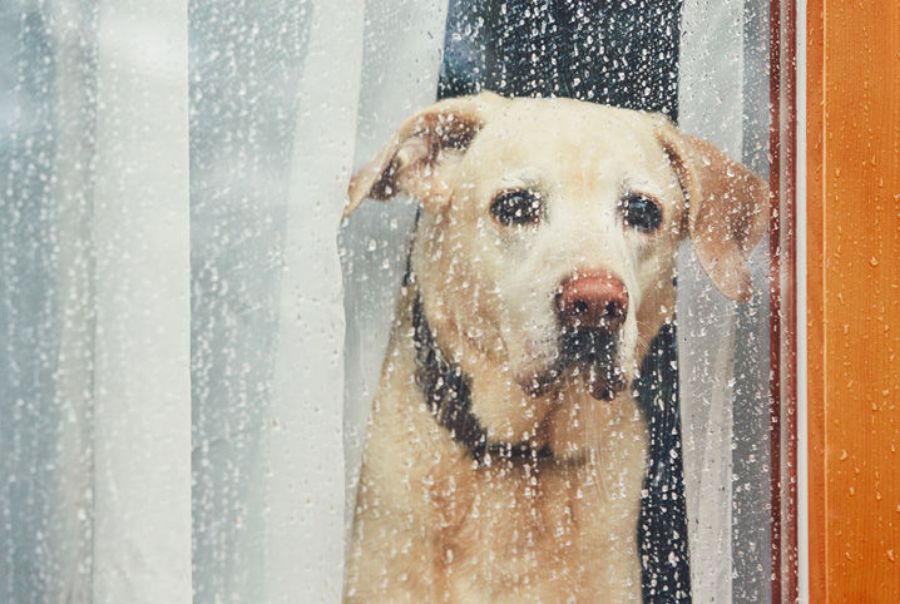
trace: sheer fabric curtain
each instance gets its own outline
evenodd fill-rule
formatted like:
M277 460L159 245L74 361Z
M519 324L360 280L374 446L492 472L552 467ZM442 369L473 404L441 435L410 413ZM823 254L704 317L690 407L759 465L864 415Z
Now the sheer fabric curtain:
M278 306L279 320L267 460L258 477L265 475L266 497L265 602L339 602L342 592L344 545L345 465L343 438L344 332L343 294L337 237L357 136L356 118L363 64L364 5L354 0L313 2L310 39L299 89L285 224L286 232Z
M361 82L385 82L380 95L367 88L365 120L376 140L410 110L434 97L445 3L375 2L368 9L358 1L242 3L175 0L154 3L61 0L50 5L23 1L0 8L3 88L0 151L3 332L0 433L3 528L0 601L132 602L336 601L341 593L345 496L343 445L343 317L341 276L336 236L355 149ZM392 62L378 52L408 34L409 44L391 49Z
M328 218L314 209L309 194L292 197L292 181L300 168L295 162L298 121L309 109L299 92L309 68L311 44L322 48L321 38L313 38L317 4L282 0L190 0L189 9L191 128L191 293L193 484L192 494L194 597L197 602L265 601L270 570L269 521L284 518L270 484L269 441L287 427L272 417L281 398L275 384L280 334L299 323L297 308L283 315L280 310L283 288L300 268L288 263L286 255L308 222L323 231L336 226L320 224ZM350 63L341 67L353 73L352 53L340 46L324 50ZM296 484L306 466L298 462L293 475L278 473L277 477ZM292 360L294 371L302 371L312 356L305 352ZM292 206L301 203L308 221L298 222ZM306 402L300 389L288 402L299 406ZM289 423L290 431L302 439L301 428Z
M730 453L733 434L732 378L734 361L736 305L721 296L705 275L690 245L686 243L679 252L678 285L679 370L683 432L684 468L693 595L700 601L730 601L732 594L731 544L732 504L732 461ZM730 156L741 160L743 96L743 0L727 0L712 6L707 2L686 0L683 10L684 39L681 53L680 124L685 130L710 140Z
M100 2L98 17L96 156L92 211L94 333L93 378L93 602L186 602L191 595L190 518L190 393L189 212L187 58L187 8L182 0L169 0L150 4L136 1Z
M763 241L752 258L753 298L742 307L722 297L705 275L689 243L679 249L677 318L685 487L688 518L692 594L696 602L757 602L769 599L771 558L769 550L769 414L768 389L769 313L768 307L769 275L768 247ZM688 132L706 138L736 160L746 164L765 178L768 174L768 3L757 0L685 0L683 7L679 98L680 126Z
M4 42L12 46L5 72L2 153L2 280L4 352L0 400L2 411L3 556L0 596L4 601L187 602L191 596L190 514L190 365L187 6L183 0L155 2L72 2L48 4L12 2L3 7Z

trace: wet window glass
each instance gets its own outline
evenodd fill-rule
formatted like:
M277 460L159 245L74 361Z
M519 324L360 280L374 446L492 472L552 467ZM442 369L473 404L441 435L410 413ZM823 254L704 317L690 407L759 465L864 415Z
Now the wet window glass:
M788 253L795 219L783 151L789 122L783 35L791 17L767 0L383 0L373 1L105 0L9 1L0 7L0 580L0 601L151 602L781 601L794 570L792 437L792 258Z

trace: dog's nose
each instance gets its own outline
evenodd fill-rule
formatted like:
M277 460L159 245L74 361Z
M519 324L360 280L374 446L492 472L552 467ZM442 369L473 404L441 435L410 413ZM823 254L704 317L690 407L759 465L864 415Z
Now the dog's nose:
M563 282L556 299L557 311L563 325L569 327L602 328L612 331L621 327L625 320L628 306L628 293L624 283L620 278L604 270L577 273Z

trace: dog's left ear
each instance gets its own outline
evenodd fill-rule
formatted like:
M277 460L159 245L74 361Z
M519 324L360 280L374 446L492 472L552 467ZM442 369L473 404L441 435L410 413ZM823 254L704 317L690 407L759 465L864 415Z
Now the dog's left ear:
M462 97L441 101L410 117L403 123L380 153L352 177L348 190L348 202L343 215L348 217L366 197L385 201L403 191L426 205L438 206L451 195L447 170L454 160L460 158L484 124L486 111L502 99L498 95L486 92L476 96Z
M742 165L730 159L710 143L686 134L674 126L667 119L659 120L657 135L675 170L687 203L686 228L703 268L721 292L732 299L746 303L750 296L751 280L748 257L769 226L769 191L766 182Z

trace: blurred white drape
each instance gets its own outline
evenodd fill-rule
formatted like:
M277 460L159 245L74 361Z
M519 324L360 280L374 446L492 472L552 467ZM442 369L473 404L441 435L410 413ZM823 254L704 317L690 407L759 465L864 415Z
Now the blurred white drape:
M768 495L766 463L768 452L767 360L768 356L768 255L764 241L751 261L754 291L750 304L742 308L724 298L706 276L688 242L679 250L677 319L678 325L679 381L692 594L694 602L761 601L768 592ZM748 164L764 177L767 173L768 100L767 43L768 11L765 3L758 0L684 0L679 69L679 127L711 141L735 160ZM735 460L740 461L742 471L764 471L756 477L737 476ZM746 493L739 498L734 486L739 479Z
M26 521L3 532L2 597L11 601L129 602L248 601L338 601L341 592L345 500L343 398L343 304L336 234L357 140L381 140L408 111L434 100L446 3L305 0L299 11L273 2L265 6L292 21L274 30L279 39L258 38L252 6L172 0L155 3L61 0L49 10L24 0L0 9L1 43L13 44L8 74L52 67L10 82L26 109L3 117L14 133L0 148L5 167L31 164L41 170L33 180L52 184L46 193L20 172L4 174L3 253L3 302L15 311L2 317L10 357L22 367L2 375L3 437L4 511ZM279 56L301 56L303 78L278 107L295 106L290 181L284 198L258 192L266 181L238 181L215 170L230 165L251 178L281 178L267 168L270 120L251 118L272 96L261 76L278 78ZM15 298L32 293L21 283L38 279L53 300L46 310L32 312ZM357 109L362 81L381 84L381 95L368 97L360 126L371 135L357 137ZM47 254L46 275L19 259L33 249ZM36 224L37 240L17 247L22 220ZM219 135L231 146L210 162L207 148ZM47 124L30 121L30 102L46 106ZM204 405L192 419L192 376ZM273 308L260 308L269 299L252 289L259 284L275 292ZM284 216L284 221L237 220L242 214ZM33 356L27 347L44 331L51 336ZM274 250L279 262L247 267L241 260L266 260ZM205 497L195 502L192 552L192 489ZM28 372L50 375L31 387ZM204 253L192 274L191 251ZM206 509L209 496L230 499ZM200 156L197 184L189 165ZM198 38L188 52L188 25ZM246 319L258 312L276 321ZM273 327L278 334L246 332ZM267 95L244 102L245 93ZM39 475L31 465L46 460ZM270 374L249 365L274 367ZM45 136L38 147L33 131Z
M61 0L50 5L15 1L2 8L3 25L20 25L15 53L10 53L21 76L2 96L19 104L9 115L2 105L3 136L0 140L0 169L4 183L0 240L4 241L2 283L4 340L7 353L0 382L3 511L17 516L4 540L0 600L14 602L191 602L191 591L190 362L187 0L162 0L158 2ZM38 316L18 302L40 290L40 305L50 310ZM34 409L30 424L17 420L17 408ZM47 259L42 264L28 262L29 247ZM28 117L43 106L42 123L35 127Z
M732 592L731 543L732 509L732 465L731 448L733 428L732 405L736 306L719 294L703 272L689 243L680 250L678 268L678 336L680 397L692 595L695 602L730 602ZM708 139L733 158L741 160L743 129L743 0L726 0L712 4L703 0L686 0L683 6L679 82L679 125L688 132Z
M98 22L96 149L93 199L94 297L95 319L93 373L94 467L93 602L191 602L190 362L189 229L187 9L186 0L163 0L149 4L135 0L105 0L99 5Z
M299 93L291 177L286 216L286 236L279 304L279 328L266 467L265 580L263 602L290 604L296 602L339 602L343 575L345 486L343 440L343 350L344 318L341 273L336 236L350 174L357 129L356 118L363 57L364 5L356 0L313 1L311 30Z

